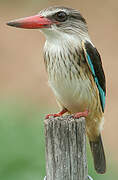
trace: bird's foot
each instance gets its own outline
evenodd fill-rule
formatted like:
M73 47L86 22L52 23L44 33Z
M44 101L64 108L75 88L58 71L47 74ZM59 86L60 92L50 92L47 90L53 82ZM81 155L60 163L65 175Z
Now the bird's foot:
M67 109L63 109L61 112L54 114L50 114L46 115L45 119L46 118L47 119L51 116L55 117L59 117L63 115L63 114L67 112Z
M79 112L73 115L74 117L74 118L87 117L89 112L90 111L86 110L83 112Z

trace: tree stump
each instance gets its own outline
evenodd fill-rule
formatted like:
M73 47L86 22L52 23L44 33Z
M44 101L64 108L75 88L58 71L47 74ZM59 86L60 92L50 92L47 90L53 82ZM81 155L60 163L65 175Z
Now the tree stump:
M86 118L82 117L78 119L74 119L72 115L65 115L67 116L59 117L49 117L51 118L45 120L44 122L45 126L45 131L46 151L46 172L47 180L86 180L87 178L87 172L86 149L86 140L85 119Z

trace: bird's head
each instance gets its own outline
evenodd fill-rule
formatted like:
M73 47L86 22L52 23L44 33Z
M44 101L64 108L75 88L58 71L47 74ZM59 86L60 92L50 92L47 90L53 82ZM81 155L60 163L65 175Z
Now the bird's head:
M20 28L33 29L40 29L45 34L47 38L52 37L50 38L54 37L55 39L55 36L58 37L63 34L66 35L66 34L73 35L81 36L82 35L87 35L88 33L87 25L85 20L79 12L79 11L76 10L71 8L61 7L50 7L41 11L37 15L23 18L8 22L7 25L16 27Z

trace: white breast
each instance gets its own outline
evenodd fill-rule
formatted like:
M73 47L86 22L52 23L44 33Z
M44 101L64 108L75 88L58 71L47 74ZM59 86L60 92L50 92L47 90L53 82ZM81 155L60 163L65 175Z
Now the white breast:
M91 100L92 99L90 91L91 89L91 83L89 79L84 73L82 69L77 63L76 59L73 59L73 55L71 52L68 56L68 52L63 48L66 48L66 44L65 46L57 46L53 46L49 47L49 43L48 46L46 43L45 57L47 65L47 70L49 78L49 84L53 91L58 101L59 100L60 101L62 105L72 112L84 111L92 103ZM70 46L71 51L74 51L74 48Z
M90 82L88 80L84 80L84 81L81 79L73 78L70 82L70 79L68 79L62 78L57 81L56 82L51 79L49 80L49 84L51 87L56 97L61 103L64 107L66 107L69 111L74 113L75 112L83 111L88 108L91 103L91 96L89 91L90 87Z

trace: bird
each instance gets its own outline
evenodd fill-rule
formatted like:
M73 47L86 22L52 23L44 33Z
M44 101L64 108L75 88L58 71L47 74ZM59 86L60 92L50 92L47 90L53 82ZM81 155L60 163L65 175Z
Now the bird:
M60 108L60 112L55 114L50 114L45 117L48 118L53 115L55 117L64 115L65 113L72 114L75 118L86 117L86 131L89 141L90 147L92 152L94 164L95 169L97 173L102 174L106 172L106 159L102 140L101 133L103 128L104 120L104 114L106 94L106 80L100 55L94 44L92 42L88 32L88 27L87 23L85 19L78 10L72 8L60 6L53 6L42 10L36 15L18 19L8 22L7 25L12 26L19 28L34 29L38 29L44 34L46 39L44 47L44 62L48 76L48 81L51 88L56 98L58 104Z

